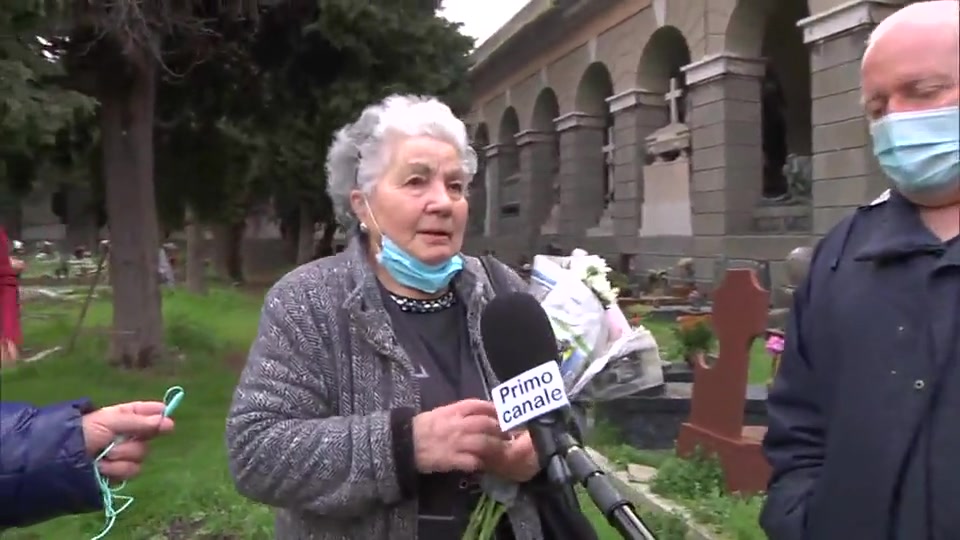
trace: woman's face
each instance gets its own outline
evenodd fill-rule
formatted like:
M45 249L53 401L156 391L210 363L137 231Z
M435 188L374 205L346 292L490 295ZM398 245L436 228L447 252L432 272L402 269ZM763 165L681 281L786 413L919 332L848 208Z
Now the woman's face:
M384 234L410 255L427 264L441 264L461 251L468 210L466 195L467 178L463 170L462 159L454 145L431 137L419 136L400 139L393 144L390 164L367 198L365 205L363 192L355 191L352 195L352 205L355 212L370 231L372 245L380 246L380 233Z

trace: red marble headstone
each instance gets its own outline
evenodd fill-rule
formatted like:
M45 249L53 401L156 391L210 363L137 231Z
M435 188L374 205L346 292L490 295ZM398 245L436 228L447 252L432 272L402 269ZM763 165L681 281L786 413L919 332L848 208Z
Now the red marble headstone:
M765 426L744 426L744 418L750 361L750 351L754 338L765 335L768 316L769 292L759 285L754 271L750 269L729 269L721 285L713 293L712 325L719 342L718 359L710 367L702 360L695 363L692 401L689 419L681 427L677 442L677 453L684 458L692 455L698 447L707 453L717 456L723 468L727 488L730 492L751 493L765 490L771 470L762 455L760 443L766 430Z

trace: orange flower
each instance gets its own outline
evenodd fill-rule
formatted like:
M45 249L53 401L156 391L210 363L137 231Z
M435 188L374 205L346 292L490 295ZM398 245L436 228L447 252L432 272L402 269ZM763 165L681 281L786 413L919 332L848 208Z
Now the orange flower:
M677 317L677 322L682 331L687 331L693 329L698 324L702 322L706 324L710 323L710 314L698 314L696 315L685 315Z

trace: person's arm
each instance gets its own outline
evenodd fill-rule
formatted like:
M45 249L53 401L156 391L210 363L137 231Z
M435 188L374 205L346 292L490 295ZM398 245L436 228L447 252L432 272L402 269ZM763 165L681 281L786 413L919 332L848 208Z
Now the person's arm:
M226 435L230 468L238 491L250 499L276 507L307 511L323 515L357 518L375 506L391 504L414 495L417 476L413 442L413 409L382 411L362 416L333 416L336 389L326 388L325 379L334 379L335 368L326 356L331 339L325 322L310 319L304 306L278 286L266 298L257 336L238 384L228 418ZM303 331L300 321L310 326L309 331Z
M772 468L767 496L760 518L761 525L769 537L778 540L803 540L807 511L807 503L816 486L824 458L824 419L817 400L820 393L814 366L807 350L808 331L803 328L809 323L808 306L809 282L796 291L786 334L784 352L767 401L768 429L763 444L764 453Z
M22 527L64 515L89 512L102 509L102 496L94 475L94 464L86 450L81 419L83 414L91 409L90 401L74 401L39 408L25 403L0 402L0 520L0 527Z

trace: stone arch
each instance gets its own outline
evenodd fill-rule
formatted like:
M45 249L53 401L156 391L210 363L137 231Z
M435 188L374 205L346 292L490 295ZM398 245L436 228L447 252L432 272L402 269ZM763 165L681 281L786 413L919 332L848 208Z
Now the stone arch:
M763 0L738 0L727 27L725 39L728 51L734 55L765 60L765 69L761 89L761 111L764 164L763 179L763 197L769 200L779 200L789 197L790 183L783 169L793 159L807 160L812 153L812 137L810 55L797 22L809 16L809 6L807 0L781 0L774 2Z
M673 26L663 26L655 31L647 42L643 49L637 70L637 87L643 90L664 94L669 90L671 78L682 78L681 67L691 63L691 53L685 37L681 31Z
M516 141L516 137L520 130L519 115L514 107L508 106L502 114L497 137L497 169L498 185L506 179L519 173L519 162Z
M613 94L613 84L610 72L602 62L594 62L588 66L578 84L575 96L576 117L574 123L578 126L576 147L578 175L583 179L595 175L597 181L585 180L591 185L583 199L588 207L584 214L585 224L589 229L602 221L615 196L614 192L615 184L613 172L614 128L614 120L607 101Z
M497 135L497 144L512 144L515 136L520 130L520 124L518 115L514 107L508 106L502 114Z
M474 148L482 148L490 144L489 133L489 129L486 122L481 121L475 128L473 132L472 139Z
M552 88L546 87L539 92L535 101L530 125L532 129L530 140L523 143L531 145L529 163L531 198L530 212L534 230L544 234L555 233L560 201L560 145L555 123L560 114L559 102L556 94Z
M481 122L474 131L472 139L472 145L477 155L477 169L473 179L470 184L469 197L470 204L468 226L468 236L480 236L484 235L487 206L487 164L486 149L490 144L489 130L486 122Z
M492 153L487 153L490 160L490 171L488 175L487 218L486 226L488 235L496 235L516 225L515 221L520 218L521 207L517 191L520 175L520 163L516 137L520 132L520 123L518 113L514 107L508 106L502 113L498 130L496 146L491 147Z
M576 111L594 116L603 116L608 114L606 99L613 94L613 83L609 69L601 62L594 62L587 67L578 84L575 96L575 103Z
M531 122L532 129L542 132L550 132L554 130L554 121L559 115L559 103L556 94L552 88L546 87L541 90L536 99L534 105Z

